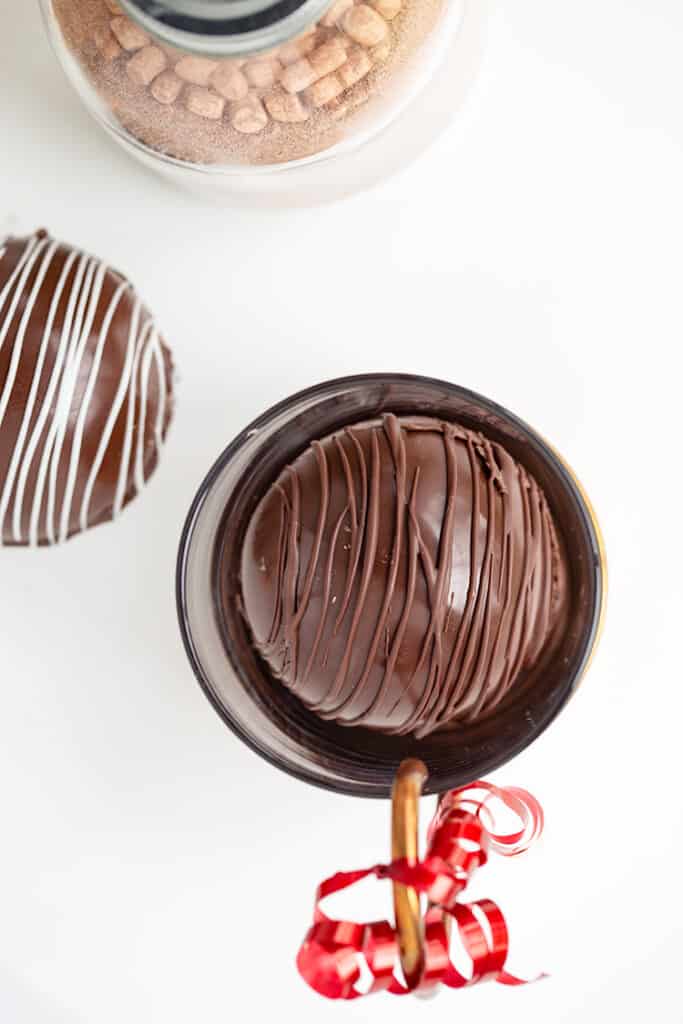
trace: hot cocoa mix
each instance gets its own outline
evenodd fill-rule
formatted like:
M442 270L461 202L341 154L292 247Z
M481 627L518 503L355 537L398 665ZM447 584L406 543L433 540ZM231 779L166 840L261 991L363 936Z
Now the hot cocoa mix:
M67 45L89 77L117 122L131 135L154 150L195 164L262 164L286 162L313 155L344 139L346 123L370 100L385 96L393 77L405 69L436 22L445 0L335 0L324 16L303 35L272 50L243 59L214 59L190 54L159 42L126 16L114 0L53 0L53 8Z

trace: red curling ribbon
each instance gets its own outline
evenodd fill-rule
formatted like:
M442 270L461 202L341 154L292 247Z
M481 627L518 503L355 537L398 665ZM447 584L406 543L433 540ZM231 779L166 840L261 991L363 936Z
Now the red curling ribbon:
M513 987L528 983L504 970L508 953L508 931L503 913L495 903L486 899L468 903L458 901L475 870L487 862L489 851L512 857L523 852L540 836L543 826L543 811L538 801L525 790L514 787L500 788L483 781L448 792L441 800L428 832L428 846L425 858L412 865L403 859L361 870L337 873L321 883L316 892L314 919L296 958L299 972L310 987L327 998L349 1000L383 990L396 995L429 990L441 984L456 989L490 980ZM325 898L349 888L371 875L412 886L427 899L428 908L424 918L425 966L421 977L411 990L405 983L400 967L398 938L394 927L387 920L365 923L331 920L319 906ZM449 917L455 925L457 936L472 965L469 977L457 971L450 957L451 940L446 923ZM495 797L518 817L520 828L510 833L497 833L495 816L488 804ZM370 983L358 984L369 977Z

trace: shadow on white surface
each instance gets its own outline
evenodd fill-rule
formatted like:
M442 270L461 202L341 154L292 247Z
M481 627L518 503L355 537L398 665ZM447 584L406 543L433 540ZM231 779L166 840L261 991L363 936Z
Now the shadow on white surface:
M55 1001L40 994L34 986L24 980L12 975L0 968L0 1017L8 1024L84 1024L84 1018L78 1014L63 1008Z

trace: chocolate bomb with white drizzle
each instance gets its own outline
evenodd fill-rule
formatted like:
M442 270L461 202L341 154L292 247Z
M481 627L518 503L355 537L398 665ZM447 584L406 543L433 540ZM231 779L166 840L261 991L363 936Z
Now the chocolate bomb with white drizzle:
M389 413L380 420L356 424L311 444L277 479L260 501L248 525L241 558L241 588L244 613L255 646L274 676L321 718L391 734L419 736L485 716L498 707L529 672L541 665L565 625L569 599L567 561L545 497L534 478L499 444L457 424L420 416L398 417Z
M114 517L142 488L156 466L172 413L172 360L151 316L128 280L97 257L51 239L44 230L25 238L10 238L0 245L0 545L50 545Z

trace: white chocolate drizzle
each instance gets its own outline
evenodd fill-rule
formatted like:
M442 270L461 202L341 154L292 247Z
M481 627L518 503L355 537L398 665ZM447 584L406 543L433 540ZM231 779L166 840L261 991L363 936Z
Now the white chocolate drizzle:
M78 250L68 250L55 285L55 272L47 275L61 247L40 231L27 239L17 263L0 289L0 353L9 338L14 338L5 379L0 382L0 432L18 386L22 387L21 405L23 409L4 478L0 480L0 541L32 545L63 542L74 529L73 504L79 479L86 479L76 518L81 531L88 527L93 492L115 428L127 402L119 468L111 507L105 511L112 520L119 514L132 489L138 493L144 485L151 443L159 452L168 415L168 395L162 343L154 323L125 279L116 276L114 290L104 306L102 294L112 272L105 263ZM120 344L120 317L114 342L112 328L125 296L130 308L127 345L117 384L89 467L83 465L84 441L88 428L88 417L109 344ZM4 262L12 248L6 243L0 247L0 281ZM47 308L46 320L36 328L35 317ZM32 374L25 397L27 366ZM32 467L35 473L33 486L29 483ZM68 450L66 467L61 465ZM34 352L30 346L40 339Z

